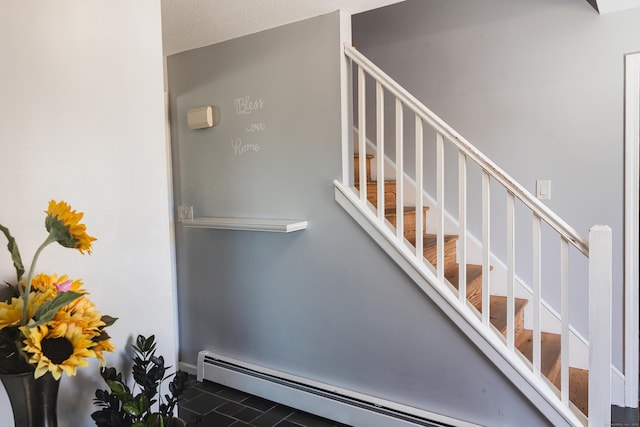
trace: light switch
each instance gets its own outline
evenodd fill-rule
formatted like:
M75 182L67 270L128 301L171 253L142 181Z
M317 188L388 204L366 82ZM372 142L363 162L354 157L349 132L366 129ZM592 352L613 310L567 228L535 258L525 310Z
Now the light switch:
M551 180L536 180L536 197L540 200L551 200Z

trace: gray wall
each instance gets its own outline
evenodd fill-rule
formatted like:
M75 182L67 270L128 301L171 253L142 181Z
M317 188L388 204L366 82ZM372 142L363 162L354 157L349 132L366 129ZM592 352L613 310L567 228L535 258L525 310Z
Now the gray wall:
M544 202L584 236L593 224L607 224L613 228L614 248L614 364L622 368L623 165L623 54L640 50L640 9L600 16L584 0L497 0L477 1L409 0L401 3L353 17L353 41L359 49L514 178L535 194L535 179L550 179L552 183L552 200ZM586 264L571 256L572 291L577 295L571 306L572 320L586 336L586 317L584 312L587 302ZM558 266L551 263L559 254L558 240L545 233L544 251L545 297L558 308ZM524 219L517 224L517 236L526 256L517 259L519 275L526 279L531 277L530 239L531 219ZM492 213L495 225L505 224L503 207L498 204ZM504 256L504 230L494 240L498 255ZM456 213L456 199L447 202L447 209ZM477 190L470 190L472 201L478 207ZM472 226L479 237L479 222L472 219ZM449 174L449 185L456 185L456 179Z
M208 349L245 361L485 425L544 424L538 413L417 288L334 200L332 181L340 176L339 14L335 13L168 57L168 68L175 202L193 204L196 216L222 216L309 219L309 229L289 234L203 229L176 228L179 303L180 360L195 365L198 350ZM187 109L212 104L220 106L221 123L215 128L193 132L186 127ZM244 116L235 114L234 99L246 96L263 100L263 108ZM246 144L259 144L259 150L236 155L231 142L239 138ZM257 133L246 132L247 125L264 122L265 130Z

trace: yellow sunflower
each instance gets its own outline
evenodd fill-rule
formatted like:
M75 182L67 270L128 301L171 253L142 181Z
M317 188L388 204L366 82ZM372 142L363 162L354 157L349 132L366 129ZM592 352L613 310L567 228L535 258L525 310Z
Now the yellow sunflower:
M33 319L40 306L45 303L55 298L56 294L55 289L50 289L43 292L31 292L28 301L28 305L27 316L29 319Z
M81 279L70 280L67 275L58 276L55 274L49 275L42 273L34 277L31 284L32 290L41 292L50 291L60 292L67 291L72 291L80 293L88 293L82 287L83 283Z
M103 352L112 352L115 350L115 346L108 340L104 340L96 343L96 344L92 349L95 353L97 358L101 361L102 366L106 366L106 361Z
M63 372L72 377L76 374L76 368L88 366L87 358L97 356L92 348L95 344L91 339L82 333L82 328L74 324L58 323L54 326L41 325L33 328L25 327L20 328L25 337L24 344L24 350L30 354L29 363L36 366L34 377L39 378L49 371L56 380L59 380Z
M76 249L83 254L86 252L91 253L92 242L97 239L86 233L86 225L79 223L84 214L71 209L70 205L63 201L59 202L50 199L48 208L45 212L47 216L45 221L46 229L62 246Z
M102 320L102 314L95 308L95 304L87 298L81 296L66 306L62 307L56 314L54 318L55 321L69 323L73 323L81 327L84 333L93 336L98 336L100 333L99 329L106 325Z
M16 326L20 324L22 314L24 305L24 299L21 297L14 297L8 302L0 302L0 329L9 326ZM53 290L49 290L45 292L34 292L28 300L27 318L33 318L39 307L44 303L54 298L55 294Z
M0 301L0 330L6 327L16 326L20 324L21 317L24 303L22 298L13 298L8 302Z

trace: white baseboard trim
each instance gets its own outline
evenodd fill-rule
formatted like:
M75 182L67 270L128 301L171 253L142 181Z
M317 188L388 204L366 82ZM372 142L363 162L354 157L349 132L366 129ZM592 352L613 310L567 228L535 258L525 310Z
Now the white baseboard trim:
M208 380L313 414L355 427L361 426L400 427L431 426L451 426L472 427L477 425L438 414L411 407L294 375L245 362L209 351L204 350L199 353L196 369L198 381ZM193 365L181 364L181 368L193 369Z
M186 372L188 374L196 376L197 374L197 366L195 365L184 362L179 362L178 365L179 370Z
M624 387L625 379L623 374L616 368L612 366L612 404L621 407L625 407L624 396ZM188 373L188 374L196 376L199 368L195 365L183 362L179 362L178 366L180 370Z

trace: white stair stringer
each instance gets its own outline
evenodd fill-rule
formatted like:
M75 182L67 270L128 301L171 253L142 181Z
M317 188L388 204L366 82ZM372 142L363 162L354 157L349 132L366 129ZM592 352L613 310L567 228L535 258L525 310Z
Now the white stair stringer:
M357 190L344 186L337 179L334 183L335 189L335 199L400 267L416 284L485 355L531 402L554 426L579 426L588 424L586 417L571 404L571 409L563 405L557 393L549 386L549 382L541 376L537 377L533 374L530 362L518 354L509 351L503 341L490 329L486 328L469 306L463 303L453 294L449 285L439 281L434 273L423 262L419 262L411 249L397 238L395 234L387 227L380 225L373 211L361 207Z

